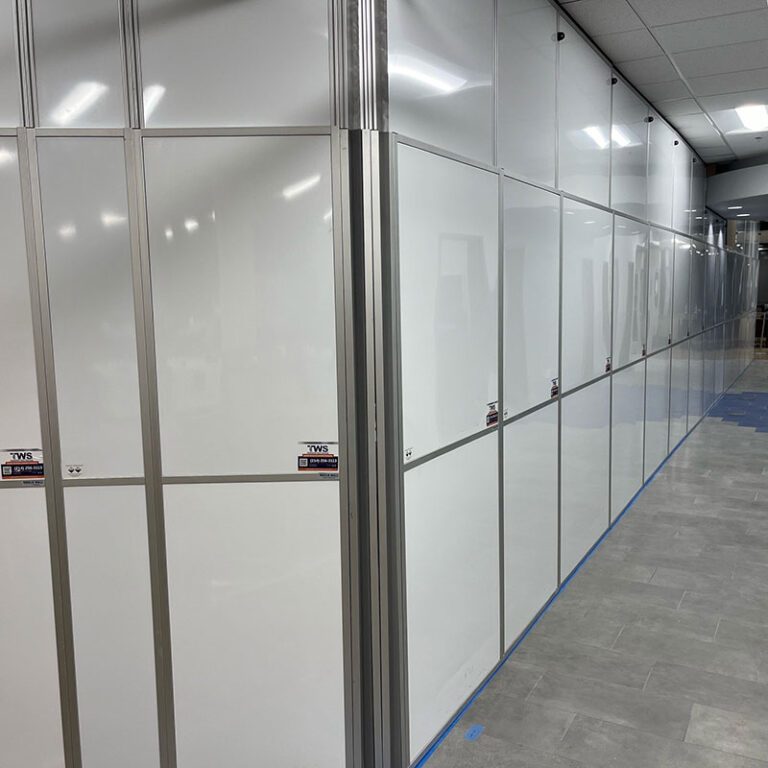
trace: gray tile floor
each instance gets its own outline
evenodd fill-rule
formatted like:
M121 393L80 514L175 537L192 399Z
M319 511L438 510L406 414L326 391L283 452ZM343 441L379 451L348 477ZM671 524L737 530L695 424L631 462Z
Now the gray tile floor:
M768 768L768 434L708 417L682 446L530 634L428 762L427 768L690 768ZM768 361L756 361L738 382L735 391L768 391ZM465 738L472 725L484 727L476 741Z

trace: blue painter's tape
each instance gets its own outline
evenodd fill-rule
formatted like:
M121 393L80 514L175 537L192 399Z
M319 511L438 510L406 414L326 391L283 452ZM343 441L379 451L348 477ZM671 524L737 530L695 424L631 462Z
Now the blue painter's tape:
M481 735L484 731L484 725L472 725L466 732L464 736L465 740L470 741L477 741Z

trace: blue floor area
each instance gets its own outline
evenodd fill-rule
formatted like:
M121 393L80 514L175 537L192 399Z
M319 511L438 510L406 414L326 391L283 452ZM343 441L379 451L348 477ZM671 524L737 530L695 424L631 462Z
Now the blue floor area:
M758 432L768 433L768 393L762 392L743 392L739 393L729 393L723 396L709 414L712 418L719 418L725 421L735 423L740 426L753 428Z

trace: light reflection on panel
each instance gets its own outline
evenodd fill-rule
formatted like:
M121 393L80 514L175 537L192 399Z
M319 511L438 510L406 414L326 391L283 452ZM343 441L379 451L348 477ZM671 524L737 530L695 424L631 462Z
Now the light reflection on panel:
M0 699L0 738L3 768L29 768L36 766L64 768L56 642L52 596L50 556L44 489L24 489L0 490L0 615L3 621L0 636L0 678L2 685Z
M509 647L531 621L557 588L558 568L557 558L558 512L558 404L551 404L504 427L504 465L505 647Z
M692 165L692 153L682 140L676 138L677 142L674 146L674 177L673 200L673 228L678 231L686 233L691 233L691 187Z
M0 399L0 448L40 448L41 442L28 270L16 140L0 138L0 230L2 234L2 246L0 250L0 326L3 330L3 342L0 346L0 389L3 393Z
M645 481L649 478L668 454L670 405L670 378L671 350L667 350L648 358L647 363L646 396L645 416L646 420L645 435Z
M13 0L3 0L0 4L0 127L16 127L21 123L20 114L19 65L17 55L17 49L15 37L15 17Z
M491 162L493 151L493 135L494 0L475 0L469 4L460 0L389 0L387 5L388 23L388 41L389 107L391 130L429 143L465 156Z
M692 247L691 241L686 238L675 236L674 274L673 310L672 327L672 336L673 342L681 341L687 337L689 332L689 308L691 267L692 257L691 253Z
M326 125L330 123L329 32L328 3L324 0L240 0L236 2L178 2L174 0L138 0L144 120L149 127L208 126L285 126Z
M561 403L562 413L561 473L562 521L562 561L561 574L564 579L576 566L609 525L609 451L610 413L610 383L607 378L564 398Z
M653 119L650 125L649 138L648 195L648 217L651 222L668 227L672 225L673 199L674 164L674 132L662 121L658 115L652 114Z
M496 434L492 434L438 457L406 473L404 496L409 707L411 761L415 758L490 671L499 658L499 635L498 443Z
M610 365L611 345L611 306L612 280L611 273L612 217L610 213L566 199L563 203L563 267L562 388L567 391L606 372Z
M499 7L499 164L512 174L554 187L556 138L555 129L556 98L557 14L548 0L501 0Z
M559 135L559 187L567 192L604 205L608 205L610 175L611 119L611 71L575 29L561 18L560 25L565 37L560 46L558 91L559 111L558 115Z
M63 472L65 477L72 466L76 477L140 476L143 472L143 461L131 255L123 140L115 138L46 138L38 140L42 203L60 425Z
M415 458L487 427L491 408L498 398L497 364L498 200L498 180L496 175L401 144L398 149L400 287L403 409L403 446Z
M648 106L620 79L613 88L613 122L611 135L612 143L612 171L611 204L614 209L641 219L646 219L647 169Z
M299 443L338 441L335 339L334 278L329 140L325 137L224 137L145 140L150 250L152 267L163 466L166 475L281 473L298 472Z
M648 227L616 215L614 222L615 229L613 271L613 364L616 369L642 357L646 346L647 315L648 307Z
M671 343L672 337L673 274L674 264L674 236L663 230L651 229L649 255L648 326L648 336L647 343L649 355Z
M120 127L125 125L125 100L122 68L120 4L116 2L94 2L90 0L32 0L36 84L38 105L41 125L60 128L77 127Z
M559 263L560 198L555 195L519 182L504 180L504 327L505 382L504 403L505 415L514 415L550 398L553 384L558 377L559 301Z
M84 768L100 768L107 765L116 768L152 767L159 765L152 613L145 501L145 489L141 486L92 488L65 488L65 501L80 734Z
M612 431L611 454L611 516L615 521L643 483L645 374L645 363L641 362L614 374L612 381Z
M339 488L337 483L302 483L172 486L165 487L165 509L178 764L187 768L209 768L214 765L339 768L345 764Z
M669 442L670 450L674 449L687 433L688 429L689 364L689 342L687 341L672 347L672 362L670 400L670 438Z

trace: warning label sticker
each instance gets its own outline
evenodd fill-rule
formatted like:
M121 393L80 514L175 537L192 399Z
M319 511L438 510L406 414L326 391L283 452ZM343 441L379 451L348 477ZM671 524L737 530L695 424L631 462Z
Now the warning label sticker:
M40 479L44 478L43 454L41 449L8 449L0 451L0 480L13 480Z
M338 473L339 469L338 442L303 442L299 443L298 472Z

